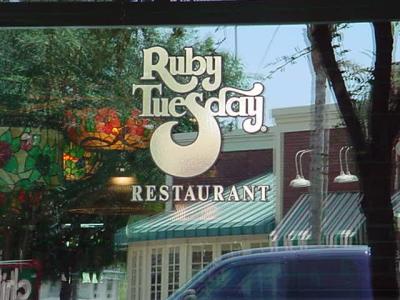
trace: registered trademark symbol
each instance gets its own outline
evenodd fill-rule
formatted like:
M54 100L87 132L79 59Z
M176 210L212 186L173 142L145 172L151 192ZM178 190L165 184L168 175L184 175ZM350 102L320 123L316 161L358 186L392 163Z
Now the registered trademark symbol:
M261 132L266 133L267 132L269 128L267 126L263 125L261 128Z

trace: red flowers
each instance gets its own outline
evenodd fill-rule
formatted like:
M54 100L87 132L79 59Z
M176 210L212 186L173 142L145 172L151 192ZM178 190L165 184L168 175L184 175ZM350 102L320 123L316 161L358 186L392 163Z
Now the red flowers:
M17 195L18 200L21 204L25 202L26 198L26 192L24 190L20 190L22 191L19 191L18 196Z
M117 135L119 131L119 129L121 125L117 112L113 109L109 108L101 108L103 109L99 109L97 115L95 116L96 126L96 130L107 134Z
M140 117L140 111L137 109L122 112L115 109L107 107L98 109L90 108L74 111L69 111L65 113L65 127L71 141L76 144L87 150L99 149L122 150L135 150L139 148L144 148L148 147L150 135L149 121Z
M5 205L7 200L6 195L5 193L0 192L0 206L1 206Z
M140 111L136 109L132 111L131 116L127 119L126 124L129 134L134 135L143 136L144 134L144 130L145 130L144 126L148 125L148 121L147 119L143 119L139 117Z

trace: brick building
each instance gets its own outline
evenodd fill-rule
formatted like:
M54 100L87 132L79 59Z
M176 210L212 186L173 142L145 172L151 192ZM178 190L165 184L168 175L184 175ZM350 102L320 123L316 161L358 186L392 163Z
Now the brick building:
M167 203L165 213L129 224L116 233L116 245L126 248L128 253L128 268L129 298L134 299L164 299L193 276L199 270L222 254L236 250L263 246L303 244L310 238L310 200L307 187L293 188L289 184L296 176L295 156L298 151L310 148L310 138L313 116L313 106L273 109L272 114L275 123L267 133L248 134L241 131L230 132L223 136L222 150L216 164L207 172L197 177L181 179L166 175L166 185L210 185L217 184L228 188L233 185L240 187L245 184L270 184L271 188L267 202L197 202L171 201ZM346 183L335 183L334 179L340 172L339 152L342 148L351 145L335 105L327 105L326 109L325 126L329 140L328 147L327 198L323 200L322 242L328 244L365 243L365 219L359 204L361 198L358 182ZM195 139L195 133L175 134L175 140L183 145L188 144ZM310 158L309 154L305 154L302 159L304 177L309 178ZM350 150L348 163L349 171L353 174L357 174ZM400 212L400 194L395 194L393 198L394 209Z

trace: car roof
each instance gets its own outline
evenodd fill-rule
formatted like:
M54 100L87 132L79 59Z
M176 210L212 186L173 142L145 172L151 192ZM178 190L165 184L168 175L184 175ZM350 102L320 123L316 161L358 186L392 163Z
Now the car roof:
M369 254L370 252L369 247L364 245L306 245L302 246L294 246L272 247L249 249L231 252L220 257L216 262L221 262L233 258L238 258L244 256L256 255L265 254L272 254L270 255L278 254L280 255L285 254L289 255L293 254L298 255L303 255L310 254L310 251L314 253L331 253L335 254L340 253L362 253Z
M303 256L310 255L331 254L335 255L348 253L352 255L357 254L369 255L370 251L368 246L358 245L345 246L339 245L308 245L306 246L290 246L276 247L258 248L236 251L223 255L209 264L202 270L199 272L190 280L185 284L168 299L176 299L185 290L190 287L202 278L204 274L207 274L209 270L222 266L233 261L237 262L243 260L247 260L250 258L255 257L259 258L264 255L269 256L283 255L284 256L298 255Z

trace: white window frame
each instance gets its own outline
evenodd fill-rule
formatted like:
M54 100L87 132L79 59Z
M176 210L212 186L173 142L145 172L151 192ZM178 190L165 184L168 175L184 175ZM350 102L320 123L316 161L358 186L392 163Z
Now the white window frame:
M169 287L170 283L170 279L172 279L172 284L174 287L176 283L177 284L177 288L173 287L171 291L172 293L178 289L180 285L180 280L181 258L180 247L178 246L169 246L167 249L167 260L166 258L167 264L166 271L167 275L166 280L166 284L165 284L167 291L167 296L170 291ZM172 265L170 261L170 256L171 252L173 255ZM169 268L172 267L172 278L170 277L170 273ZM179 281L177 283L176 280L176 276L178 276ZM178 263L176 260L176 253L178 256ZM178 267L178 268L176 272L176 267Z
M164 277L163 270L165 267L165 252L163 247L154 247L156 248L151 248L149 254L150 261L149 276L149 296L151 296L147 299L153 300L151 297L152 292L152 288L151 275L153 266L152 263L152 255L155 254L156 256L161 255L161 261L160 266L157 262L157 257L156 259L155 269L156 274L155 289L156 296L160 291L160 299L155 298L157 299L154 300L159 300L163 299L163 287L165 290L165 284L163 284ZM159 283L157 280L157 272L159 267L160 269L160 273L161 279ZM159 288L156 287L159 286Z
M216 259L216 252L217 248L215 244L207 243L208 244L204 243L205 244L196 244L190 245L189 259L188 264L188 275L190 279L193 275L192 274L193 268L192 270L193 258L193 249L196 247L201 247L202 251L204 251L205 247L211 247L212 255L212 259L210 263L214 260ZM200 270L204 268L205 266L203 262L203 256L201 259L201 268Z

